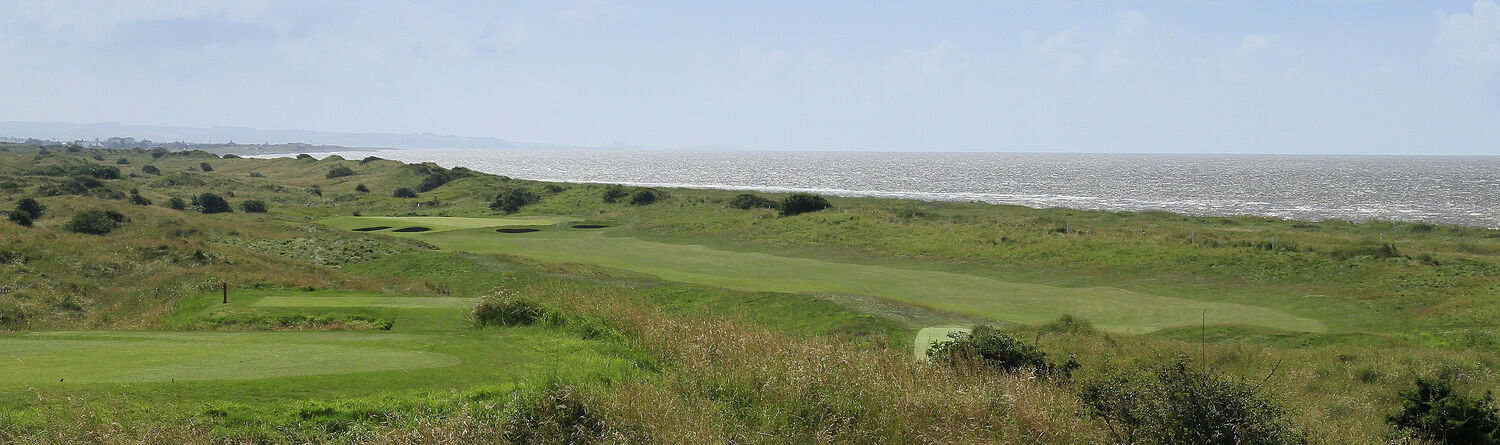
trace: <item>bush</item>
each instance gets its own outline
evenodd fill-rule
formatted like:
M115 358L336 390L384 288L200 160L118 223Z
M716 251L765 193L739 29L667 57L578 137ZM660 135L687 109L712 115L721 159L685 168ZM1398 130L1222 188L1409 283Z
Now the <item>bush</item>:
M322 191L320 185L312 185L307 188L306 191L308 193L315 196L322 197Z
M758 208L773 209L778 209L780 204L770 199L755 194L745 193L737 196L730 201L729 205L734 208L746 210Z
M417 195L412 189L403 187L394 190L392 196L398 198L417 198Z
M610 429L601 416L586 405L571 387L550 385L534 393L520 394L507 404L503 427L505 442L519 444L572 444L611 443Z
M821 211L831 206L827 200L820 196L809 194L799 193L790 195L782 201L781 208L782 215L791 216L811 212Z
M1432 380L1417 378L1414 389L1401 395L1404 399L1401 410L1387 418L1387 422L1398 429L1420 438L1441 443L1456 444L1500 444L1500 419L1493 404L1492 394L1487 392L1482 398L1470 398L1456 393L1447 380Z
M547 311L540 304L530 300L509 295L501 295L483 298L472 311L472 322L476 327L493 326L516 326L531 325L544 316Z
M153 175L161 175L162 173L159 168L153 165L147 165L142 167L142 172Z
M417 189L418 192L427 192L442 186L452 181L466 177L473 176L473 172L467 169L460 168L456 168L452 170L446 170L438 169L430 171L429 175L425 177Z
M363 184L357 184L355 188L355 191L361 193L368 193L371 191Z
M490 205L490 209L501 211L505 213L513 213L517 211L522 207L540 201L540 196L528 189L520 188L513 188L498 195Z
M232 212L231 207L225 199L213 193L203 193L196 198L197 203L202 209L202 213L207 214L223 213Z
M201 171L206 172L210 172L214 171L212 167L209 163L203 162L201 164L200 162L200 167Z
M152 201L144 197L139 194L138 190L132 188L130 196L130 200L132 204L146 206L152 205Z
M117 159L116 164L121 165L127 165L130 163L128 159L123 157Z
M316 159L312 156L304 153L305 154L298 154L295 159L302 160L314 160Z
M171 197L168 202L168 207L175 210L186 210L187 203L182 199L178 197Z
M33 227L33 218L24 212L16 211L11 211L8 215L8 219L13 222L24 227Z
M264 201L258 200L246 200L241 203L242 210L247 213L263 213L267 212L267 207Z
M356 175L356 172L348 167L343 165L338 165L331 168L325 175L325 179L331 179Z
M76 213L66 225L67 230L77 233L103 235L111 232L128 220L124 215L114 211L94 209Z
M603 193L603 201L606 203L615 203L629 195L628 191L623 186L617 185L611 185L606 187Z
M950 341L936 341L927 352L934 361L951 365L976 364L997 369L1006 372L1029 371L1039 375L1066 378L1080 365L1071 358L1061 366L1046 361L1046 353L1011 336L999 332L993 328L985 325L974 326L972 332L954 332L949 334Z
M45 205L44 205L32 198L23 198L17 202L16 212L24 213L32 219L37 219L41 217L46 209Z
M368 156L360 161L360 164L363 165L370 162L379 161L384 159L374 156Z
M630 204L635 205L648 205L656 202L658 198L658 194L652 190L648 189L639 189L632 194L631 197Z
M1284 408L1256 394L1252 388L1242 382L1228 380L1211 373L1196 370L1186 361L1179 360L1171 364L1158 367L1149 375L1116 373L1084 385L1080 397L1090 414L1103 420L1116 443L1177 444L1304 444L1308 441L1291 423Z

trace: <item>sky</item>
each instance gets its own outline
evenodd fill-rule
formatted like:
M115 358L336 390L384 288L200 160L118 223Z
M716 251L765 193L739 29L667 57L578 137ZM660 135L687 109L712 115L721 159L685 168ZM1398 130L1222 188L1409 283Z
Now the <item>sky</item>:
M194 127L226 126L368 133L432 133L583 146L710 147L805 150L1453 154L1500 154L1500 7L1495 0L1459 1L1304 0L1298 1L865 1L641 2L608 0L480 1L225 1L186 0L50 1L0 1L0 121L93 122Z

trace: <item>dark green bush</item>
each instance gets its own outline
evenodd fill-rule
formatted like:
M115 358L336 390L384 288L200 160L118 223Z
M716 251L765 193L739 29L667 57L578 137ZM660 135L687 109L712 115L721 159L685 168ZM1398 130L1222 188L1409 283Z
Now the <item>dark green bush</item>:
M132 188L130 195L130 201L132 204L146 206L153 205L151 200L140 195L138 190Z
M355 191L361 193L368 193L371 191L363 184L357 184L355 188Z
M770 199L755 194L747 193L738 195L729 202L729 205L734 208L747 210L756 208L777 209L781 206L779 203Z
M260 200L246 200L241 203L242 210L247 213L263 213L267 212L267 206L265 202Z
M182 199L178 197L171 197L168 202L168 207L175 210L186 210L187 203Z
M61 177L66 176L87 176L99 179L121 179L121 173L118 167L87 164L88 165L53 166L49 166L28 171L27 174L45 176Z
M460 168L456 168L451 170L434 169L430 171L429 175L425 177L417 189L418 192L426 192L435 189L455 180L475 175L471 170Z
M326 173L325 178L327 179L331 179L356 175L356 172L348 167L343 165L338 165L333 167Z
M77 233L92 234L100 235L110 233L128 220L123 214L108 210L95 209L76 213L65 226L67 230Z
M1028 371L1039 375L1066 378L1078 367L1078 363L1071 359L1060 365L1046 361L1046 353L1009 335L1001 333L990 326L980 325L974 327L971 332L954 332L949 334L950 341L936 341L926 353L936 362L955 365L976 364L1007 372Z
M1493 403L1493 396L1487 392L1480 398L1472 398L1456 393L1446 380L1433 380L1418 378L1414 390L1401 393L1404 400L1401 410L1387 418L1387 422L1397 429L1420 438L1446 444L1500 444L1500 418Z
M9 220L19 225L26 227L33 227L33 218L26 213L18 211L11 211L8 215Z
M547 311L544 307L534 301L510 295L501 295L483 298L473 310L471 315L473 324L478 327L489 326L516 326L531 325L543 317Z
M783 200L781 204L781 214L787 216L791 216L804 213L820 211L825 209L831 207L830 203L823 197L816 195L801 193L790 195Z
M201 163L200 164L200 170L204 172L210 172L214 171L212 166L208 163L207 162L203 162Z
M556 184L547 184L542 187L544 191L550 194L554 194L559 193L566 189Z
M629 195L629 193L624 186L616 185L609 185L604 189L603 196L603 201L607 203L615 203Z
M322 197L322 191L320 186L315 184L310 186L306 190L306 192L312 195Z
M233 212L227 200L218 195L211 193L203 193L196 198L196 204L202 208L202 213L207 214L222 213Z
M32 198L23 198L17 202L16 211L23 213L30 217L32 219L37 219L41 217L46 210L46 206Z
M125 165L129 164L129 160L126 158L117 158L116 164L121 165Z
M648 189L637 189L631 196L630 204L635 205L648 205L658 201L658 195L655 191Z
M360 161L360 164L363 165L370 162L379 161L384 159L374 156L368 156Z
M501 211L505 213L514 213L524 206L535 203L540 201L540 196L528 189L522 188L513 188L501 193L494 199L490 205L490 209Z
M312 156L304 153L305 154L298 154L295 159L302 160L314 160L316 159Z
M1163 444L1246 444L1282 445L1307 443L1307 439L1290 421L1283 407L1259 395L1247 384L1195 369L1186 361L1179 360L1156 368L1150 374L1137 371L1115 372L1084 385L1080 397L1090 414L1103 420L1116 443Z
M394 190L392 196L398 198L418 198L417 194L412 189L403 187Z
M153 165L147 165L142 167L142 172L153 175L161 175L162 173L159 168Z

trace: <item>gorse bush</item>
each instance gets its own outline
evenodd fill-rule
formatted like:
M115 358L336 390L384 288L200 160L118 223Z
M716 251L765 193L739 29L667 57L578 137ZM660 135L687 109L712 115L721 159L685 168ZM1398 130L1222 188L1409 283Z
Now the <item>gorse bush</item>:
M130 202L135 205L148 206L153 204L151 200L140 195L138 189L132 189L130 195Z
M790 195L783 200L781 204L781 214L787 216L791 216L804 213L820 211L832 206L825 198L816 195L801 193Z
M416 190L419 192L426 192L435 189L455 180L468 177L473 176L473 172L467 169L459 168L450 170L434 169L423 180Z
M10 211L7 216L8 219L13 222L24 227L32 227L34 218L23 212L17 211Z
M206 162L202 162L204 163L200 163L200 170L204 172L210 172L214 171L213 167L208 163Z
M1150 373L1135 371L1115 372L1084 385L1080 397L1090 414L1103 420L1116 443L1141 444L1250 444L1279 445L1308 443L1306 437L1291 423L1284 408L1258 394L1247 384L1195 369L1184 359L1156 368Z
M355 191L361 193L368 193L371 191L365 186L367 185L360 183L362 184L357 184L355 188Z
M203 193L195 198L195 205L199 206L203 214L225 213L232 212L230 205L224 198L212 193Z
M630 194L625 187L618 185L610 185L605 188L602 195L603 202L608 203L616 203Z
M537 302L507 294L483 298L475 307L472 312L471 320L476 327L493 326L516 326L531 325L543 317L546 313L546 309Z
M648 205L658 201L658 193L649 189L640 189L631 194L630 204L635 205Z
M75 214L66 225L67 230L78 233L102 235L112 232L128 220L123 214L108 210L95 209L80 212Z
M187 206L187 202L179 197L173 197L168 200L168 207L174 210L185 210Z
M23 198L17 202L16 212L22 213L33 219L40 218L46 210L46 206L32 198Z
M267 206L265 202L260 200L247 200L241 203L241 209L247 213L263 213L267 212Z
M419 196L412 189L403 187L402 188L398 188L393 191L392 196L398 198L416 198Z
M499 194L492 202L489 207L493 210L497 210L506 213L513 213L520 210L523 207L540 201L540 196L528 189L522 188L513 188Z
M1500 444L1500 418L1493 403L1492 395L1487 392L1480 398L1471 398L1455 392L1448 381L1418 378L1415 382L1416 387L1402 394L1404 400L1400 410L1386 419L1388 423L1399 430L1422 439L1448 444L1474 444L1479 445Z
M1001 333L986 324L973 327L972 332L954 332L949 334L950 341L936 341L927 352L928 356L937 362L953 365L975 364L1000 370L1006 372L1029 371L1044 376L1066 378L1079 366L1077 362L1071 359L1060 365L1047 361L1045 352L1012 336Z
M348 167L343 165L338 165L331 168L325 175L325 179L331 179L356 175L356 172Z
M759 195L748 193L738 195L729 202L729 205L734 208L747 210L756 208L773 209L779 209L780 204L777 202Z

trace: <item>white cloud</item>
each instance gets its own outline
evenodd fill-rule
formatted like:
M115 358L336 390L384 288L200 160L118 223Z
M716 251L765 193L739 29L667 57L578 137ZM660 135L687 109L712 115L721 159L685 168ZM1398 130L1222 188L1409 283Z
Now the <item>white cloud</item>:
M1471 11L1448 14L1439 13L1439 33L1435 40L1442 48L1446 59L1458 68L1470 71L1478 76L1488 76L1500 70L1500 6L1489 0L1477 0L1473 5Z
M1128 11L1118 15L1114 21L1112 30L1093 33L1094 37L1075 26L1064 29L1039 40L1028 33L1026 49L1048 61L1057 74L1069 74L1087 69L1097 74L1108 74L1140 67L1151 53L1156 39L1164 33L1153 24L1144 13L1137 11Z

